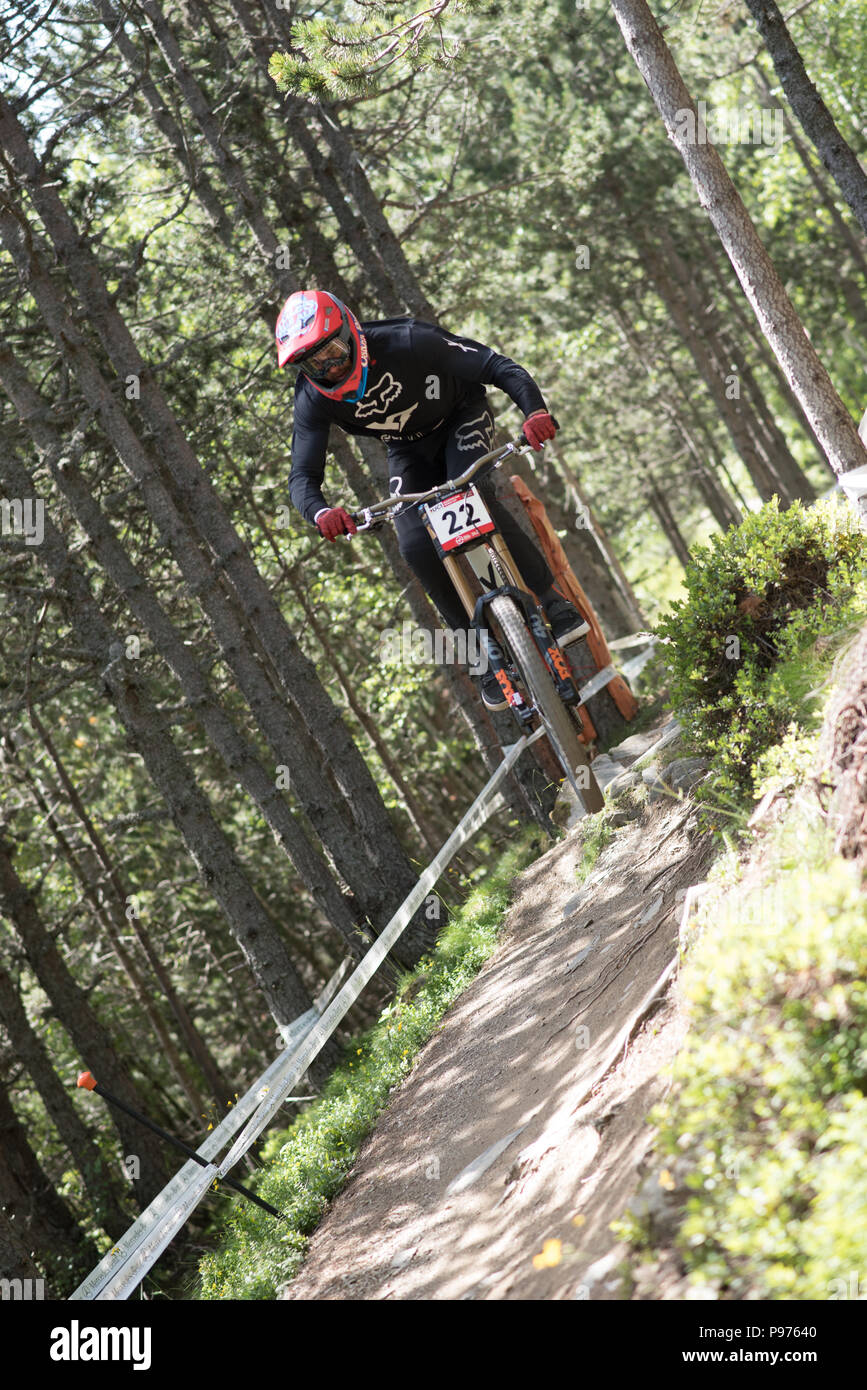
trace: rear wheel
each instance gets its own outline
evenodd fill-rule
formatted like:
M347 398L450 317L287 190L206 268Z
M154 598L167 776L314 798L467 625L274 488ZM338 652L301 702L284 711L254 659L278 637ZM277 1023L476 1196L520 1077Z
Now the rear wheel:
M568 767L575 778L584 808L591 814L602 809L604 803L602 793L593 775L586 750L580 739L577 724L558 695L547 667L515 603L507 597L501 596L492 599L490 608L501 629L504 642L544 723L556 753L564 768Z

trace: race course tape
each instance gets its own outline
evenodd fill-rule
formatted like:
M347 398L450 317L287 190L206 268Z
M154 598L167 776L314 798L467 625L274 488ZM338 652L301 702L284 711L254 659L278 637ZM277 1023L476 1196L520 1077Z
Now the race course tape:
M844 492L848 500L853 506L857 506L859 500L867 494L867 466L863 466L840 475L838 479L839 486Z
M220 1165L219 1171L223 1175L240 1158L270 1121L288 1091L304 1073L360 994L440 877L453 856L490 815L490 797L523 750L545 732L543 725L532 734L522 738L511 748L461 821L420 878L416 885L335 998L292 1054L290 1073L260 1105Z
M324 1011L313 1008L283 1031L287 1049L274 1060L221 1123L205 1139L196 1151L210 1163L204 1168L189 1159L106 1256L70 1296L70 1300L108 1300L128 1298L214 1183L234 1166L265 1129L361 993L430 892L455 854L503 802L496 790L523 751L545 733L544 725L529 735L523 736L509 749L481 792L420 878L417 884ZM244 1123L244 1127L221 1162L216 1163L216 1155Z

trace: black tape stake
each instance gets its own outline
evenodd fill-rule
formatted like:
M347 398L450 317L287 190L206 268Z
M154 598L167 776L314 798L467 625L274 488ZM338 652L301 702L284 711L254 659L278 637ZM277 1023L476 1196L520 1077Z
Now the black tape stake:
M107 1101L133 1118L203 1167L210 1166L209 1162L187 1144L159 1127L145 1116L97 1084L90 1071L79 1074L77 1086L93 1091ZM285 1219L283 1214L235 1180L228 1176L219 1176L217 1181L240 1193L246 1198L276 1218Z

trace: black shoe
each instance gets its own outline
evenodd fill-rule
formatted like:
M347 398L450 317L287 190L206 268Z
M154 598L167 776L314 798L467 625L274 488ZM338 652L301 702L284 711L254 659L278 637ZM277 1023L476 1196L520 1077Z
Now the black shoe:
M560 645L564 646L579 639L590 631L590 626L576 607L564 598L556 597L545 606L545 612L553 634Z
M500 711L508 708L508 702L498 681L493 671L489 670L479 678L481 699L486 709L490 711Z

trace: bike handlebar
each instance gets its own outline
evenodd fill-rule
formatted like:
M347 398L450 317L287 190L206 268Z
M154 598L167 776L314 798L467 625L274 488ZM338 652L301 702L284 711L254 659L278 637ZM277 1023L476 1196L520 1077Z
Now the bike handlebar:
M497 467L511 454L517 454L530 447L523 432L518 438L478 458L459 477L447 480L423 492L411 494L392 494L388 498L350 514L359 531L369 529L375 524L378 517L384 521L393 519L386 514L409 504L418 504L440 496L458 491L464 486L486 466Z

